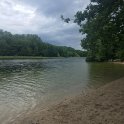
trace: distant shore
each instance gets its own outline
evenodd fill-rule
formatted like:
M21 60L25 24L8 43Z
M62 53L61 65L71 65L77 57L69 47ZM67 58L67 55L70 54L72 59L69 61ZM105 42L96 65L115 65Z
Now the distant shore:
M37 111L33 111L29 114L28 115L24 115L24 117L19 118L15 121L10 124L124 124L124 78L121 78L106 85L95 90L91 91L89 91L86 95L82 94L73 98L69 99L68 99L50 107L43 110L39 108Z
M124 62L114 62L112 63L119 64L124 64Z
M5 60L18 59L48 59L61 58L66 58L64 57L49 57L35 56L0 56L0 60Z

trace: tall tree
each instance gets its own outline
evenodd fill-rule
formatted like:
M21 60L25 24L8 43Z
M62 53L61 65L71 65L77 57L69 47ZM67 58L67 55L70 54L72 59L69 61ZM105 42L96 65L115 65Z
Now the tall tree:
M37 35L29 34L21 35L15 34L17 35L12 35L11 33L6 31L0 30L0 56L35 56L52 57L56 57L60 56L65 57L84 56L83 55L85 56L81 50L80 52L74 49L69 47L55 46L54 45L43 42Z
M124 60L124 1L122 0L91 0L91 2L83 12L82 11L78 11L75 16L74 22L78 24L80 27L80 31L81 33L86 35L86 36L81 42L82 47L88 51L87 61L104 61L118 59ZM62 18L65 22L67 20L63 18ZM69 18L68 21L70 21Z

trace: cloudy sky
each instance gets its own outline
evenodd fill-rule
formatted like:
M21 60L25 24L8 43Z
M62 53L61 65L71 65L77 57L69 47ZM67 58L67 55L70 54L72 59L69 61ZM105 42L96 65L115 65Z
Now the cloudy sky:
M60 14L61 16L62 14L66 17L73 17L74 14L79 10L84 10L87 5L88 5L90 0L0 0L0 29L6 30L12 32L12 33L27 34L25 33L37 34L45 41L53 44L58 45L70 46L77 49L81 49L80 44L80 39L82 39L82 37L78 30L79 28L77 25L72 23L68 24L64 23L60 18Z

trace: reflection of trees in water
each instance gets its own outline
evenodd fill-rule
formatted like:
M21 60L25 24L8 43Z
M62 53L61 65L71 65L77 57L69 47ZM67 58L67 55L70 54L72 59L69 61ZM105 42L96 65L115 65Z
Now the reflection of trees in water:
M18 61L16 62L8 60L10 61L5 60L7 61L0 61L0 81L2 81L7 78L8 79L15 76L16 75L23 75L33 73L35 77L36 74L37 76L39 71L40 72L46 69L47 69L47 67L44 63L40 62L35 61L37 62L30 61L24 62L23 61L19 62Z
M124 67L123 65L108 63L89 63L89 85L98 86L102 85L117 79L122 77L123 75L124 77Z
M14 63L10 62L12 63L6 63L0 64L0 73L3 72L7 72L5 73L9 72L7 73L16 72L14 71L18 72L19 70L19 72L23 70L27 70L40 69L42 70L48 67L44 66L46 65L41 62L18 62Z

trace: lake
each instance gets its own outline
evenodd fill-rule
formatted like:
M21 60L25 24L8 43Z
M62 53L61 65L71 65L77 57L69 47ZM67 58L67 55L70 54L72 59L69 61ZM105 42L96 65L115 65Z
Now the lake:
M85 58L56 58L58 59L53 59L24 60L0 60L0 122L1 124L5 124L10 120L19 116L24 113L28 112L35 107L39 105L42 107L57 102L55 101L60 101L65 98L69 96L72 96L85 91L86 89L99 87L105 84L121 77L124 76L124 65L119 64L107 63L89 63L85 62Z

